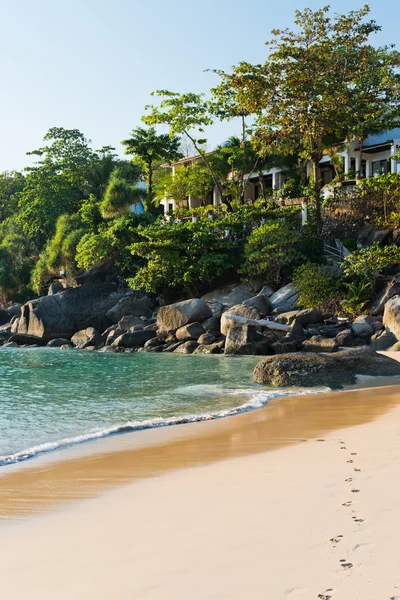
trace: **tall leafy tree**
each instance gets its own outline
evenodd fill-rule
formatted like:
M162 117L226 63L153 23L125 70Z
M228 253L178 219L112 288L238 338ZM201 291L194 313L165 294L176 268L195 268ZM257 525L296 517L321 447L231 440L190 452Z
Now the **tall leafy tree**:
M259 150L291 154L299 148L301 157L312 162L312 181L311 196L315 202L317 222L320 228L321 214L320 192L321 184L319 163L323 155L324 140L328 136L340 138L344 129L350 132L354 127L352 99L361 111L369 111L369 104L362 109L361 97L366 102L375 95L379 106L387 105L390 94L392 103L399 108L400 103L398 94L392 95L393 88L397 89L399 56L393 48L381 48L378 53L387 67L367 79L371 63L369 37L380 29L374 20L366 20L370 8L366 5L359 10L343 15L329 16L329 6L315 11L307 9L295 13L296 30L273 30L274 39L267 43L271 52L263 65L240 63L234 68L229 81L237 90L240 101L247 109L249 113L256 114L255 144ZM360 89L368 82L369 94L362 94ZM385 82L391 84L385 89Z
M149 211L153 206L154 198L154 171L156 167L161 162L165 162L169 164L183 157L180 149L181 141L179 137L175 135L171 136L167 134L157 134L155 127L146 128L138 127L133 130L130 138L122 141L122 144L126 147L125 153L133 156L133 160L139 163L143 168L145 175L147 187L147 192L146 207Z

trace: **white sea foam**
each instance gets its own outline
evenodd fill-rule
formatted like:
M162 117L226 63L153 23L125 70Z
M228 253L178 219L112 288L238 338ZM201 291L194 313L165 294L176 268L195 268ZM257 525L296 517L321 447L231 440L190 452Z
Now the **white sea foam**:
M141 421L136 420L101 429L93 429L83 434L37 445L13 454L0 456L0 467L20 462L48 452L59 450L75 445L90 441L108 437L119 434L154 428L219 419L239 414L265 406L271 399L286 396L291 396L303 394L317 394L326 392L331 390L325 387L315 388L297 388L290 391L284 389L268 390L259 390L252 388L229 388L204 384L184 386L177 388L176 392L200 396L205 394L218 397L230 395L235 396L250 396L250 400L236 407L213 412L209 412L198 414L189 414L164 418L154 418Z

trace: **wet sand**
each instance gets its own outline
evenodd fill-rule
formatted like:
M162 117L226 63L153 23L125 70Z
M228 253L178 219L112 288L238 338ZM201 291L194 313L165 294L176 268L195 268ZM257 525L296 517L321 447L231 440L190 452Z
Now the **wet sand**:
M373 600L400 598L400 555L397 531L400 506L400 385L340 392L282 398L257 411L218 421L179 426L163 431L154 431L91 445L90 451L82 456L77 449L25 464L23 468L3 469L0 476L0 589L4 598L37 600L77 598L116 599L258 599L262 600L329 598Z

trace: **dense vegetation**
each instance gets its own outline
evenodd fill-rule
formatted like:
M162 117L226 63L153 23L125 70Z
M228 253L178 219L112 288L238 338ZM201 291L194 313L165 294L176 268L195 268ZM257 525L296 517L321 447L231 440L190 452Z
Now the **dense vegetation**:
M346 260L344 275L339 280L322 269L321 210L319 161L329 153L340 180L339 140L359 138L360 151L369 132L378 132L398 124L400 109L400 54L391 46L375 48L368 39L380 26L367 19L369 11L368 7L331 18L327 9L296 11L296 31L274 31L269 55L264 64L239 63L230 73L214 70L219 82L208 95L158 90L159 104L146 107L143 127L136 127L122 144L129 159L121 159L110 145L95 151L81 131L52 127L44 137L44 146L28 153L37 160L22 172L0 173L0 302L23 301L44 291L49 282L62 276L73 283L79 269L108 261L132 287L169 295L197 294L223 280L259 278L275 287L293 276L301 289L300 300L303 306L313 305L328 309L339 302L341 310L354 311L365 305L374 290L376 273L400 261L398 249L373 247L367 252L358 252ZM390 175L363 182L359 192L385 208L373 222L399 225L400 175ZM217 120L238 120L240 135L226 141L212 153L206 151L205 129ZM180 209L167 221L160 215L159 202L164 198L184 202L191 194L201 200L203 206L196 210ZM279 207L277 201L290 197L308 197L310 221L302 228L299 208ZM286 172L286 184L278 193L265 187L264 171L278 166ZM258 200L251 207L246 201L246 178L251 174L259 180ZM174 175L166 167L184 157L186 142L198 156L198 161L175 169ZM207 205L211 194L216 191L222 200L218 208ZM157 126L168 126L169 133L158 133Z

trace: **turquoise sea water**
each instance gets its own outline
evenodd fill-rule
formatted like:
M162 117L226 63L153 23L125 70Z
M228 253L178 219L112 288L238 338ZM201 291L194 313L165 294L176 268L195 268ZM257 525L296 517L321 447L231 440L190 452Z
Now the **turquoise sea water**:
M0 348L0 467L28 459L43 453L106 436L148 428L229 416L264 405L273 397L288 394L288 390L277 390L254 384L252 374L259 357L192 356L150 353L126 354L106 354L72 350ZM289 393L298 393L305 390L293 390Z
M214 418L259 406L268 400L269 393L252 383L252 373L258 357L229 358L222 356L180 356L169 354L150 354L146 353L119 355L50 349L4 349L0 350L0 466L6 465L72 444L125 431L174 424L178 422Z

